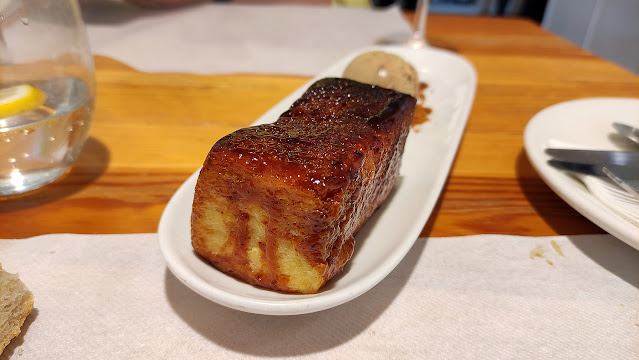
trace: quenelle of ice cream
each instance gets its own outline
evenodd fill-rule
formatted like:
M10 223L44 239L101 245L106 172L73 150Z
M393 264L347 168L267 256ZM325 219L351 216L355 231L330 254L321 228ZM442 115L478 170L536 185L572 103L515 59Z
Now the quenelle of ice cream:
M360 82L391 89L408 94L418 99L419 84L419 80L417 72L413 66L400 57L396 55L381 51L370 51L357 56L347 67L343 73L343 77Z

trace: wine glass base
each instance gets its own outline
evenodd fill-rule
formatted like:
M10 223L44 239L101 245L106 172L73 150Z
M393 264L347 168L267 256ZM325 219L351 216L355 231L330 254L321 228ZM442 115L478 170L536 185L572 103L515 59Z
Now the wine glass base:
M411 38L406 44L409 48L418 49L425 48L429 46L427 42L423 39L419 39Z

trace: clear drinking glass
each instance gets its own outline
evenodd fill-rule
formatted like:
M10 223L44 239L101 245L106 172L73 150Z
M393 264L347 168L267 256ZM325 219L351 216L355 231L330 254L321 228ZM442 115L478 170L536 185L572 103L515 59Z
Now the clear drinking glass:
M95 77L93 60L77 0L0 0L0 196L20 193L40 187L55 180L67 171L79 154L88 136L94 106L95 90Z

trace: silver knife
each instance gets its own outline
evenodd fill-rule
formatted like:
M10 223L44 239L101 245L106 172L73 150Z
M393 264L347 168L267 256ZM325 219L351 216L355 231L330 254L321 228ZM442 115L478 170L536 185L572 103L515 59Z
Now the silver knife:
M602 176L607 176L603 170L604 167L608 168L621 177L625 179L635 179L639 181L639 166L627 166L608 164L586 164L555 160L549 160L548 163L553 167L589 175Z
M610 179L629 193L635 198L639 199L639 166L626 166L610 164L586 164L555 160L548 160L549 165L562 170L566 170L588 175L592 175L611 178Z
M544 151L550 156L557 160L585 164L606 164L628 166L639 167L639 152L627 151L613 151L591 150L560 149L554 148L549 148Z

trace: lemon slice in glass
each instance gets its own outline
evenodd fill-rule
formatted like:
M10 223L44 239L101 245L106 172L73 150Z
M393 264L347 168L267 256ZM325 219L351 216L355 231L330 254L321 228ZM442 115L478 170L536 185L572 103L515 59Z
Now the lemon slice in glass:
M19 85L0 89L0 118L3 118L11 116L30 110L34 109L44 104L46 100L47 96L43 91L29 84L23 84Z

